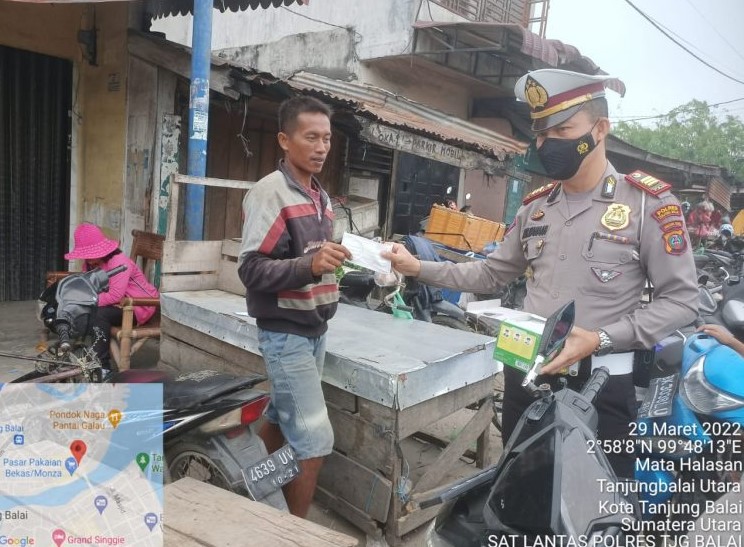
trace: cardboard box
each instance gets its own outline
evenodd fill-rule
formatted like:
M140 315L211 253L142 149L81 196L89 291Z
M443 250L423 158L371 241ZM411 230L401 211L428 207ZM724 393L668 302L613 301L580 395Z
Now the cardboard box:
M457 211L438 205L434 205L431 210L428 222L425 231L425 236L429 239L460 250L467 251L481 252L484 246L494 241L502 241L507 227L503 224Z
M546 319L536 315L506 308L497 308L486 312L487 318L500 321L493 357L496 360L526 373L530 369L535 358L542 338Z

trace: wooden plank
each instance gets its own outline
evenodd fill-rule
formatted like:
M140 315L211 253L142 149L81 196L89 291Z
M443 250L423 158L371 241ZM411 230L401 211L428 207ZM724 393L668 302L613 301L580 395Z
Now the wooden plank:
M169 176L169 181L167 185L170 191L170 202L168 208L168 223L165 242L176 240L177 224L178 213L180 197L180 185L176 184L177 174Z
M392 460L394 448L391 429L387 432L378 425L367 421L357 415L353 415L326 401L329 416L334 432L334 449L370 469L378 471L388 478L392 478Z
M315 491L314 497L321 505L332 510L350 522L362 531L369 536L376 538L381 537L381 531L377 522L371 519L367 514L332 494L323 488L318 486Z
M218 272L221 256L222 240L217 241L164 241L162 268L163 274L183 272Z
M399 539L401 535L398 530L399 524L398 519L403 510L403 503L399 495L393 495L390 504L385 529L385 536L387 541L391 546L395 546L401 544ZM393 470L392 475L395 479L394 483L396 492L400 491L400 483L402 476L402 451L399 444L396 444L396 454L393 460Z
M229 178L229 159L228 140L233 134L229 125L230 118L226 108L222 105L218 106L215 104L210 107L209 120L209 138L207 152L207 163L211 175L218 178ZM224 209L227 202L227 196L228 188L213 187L206 187L204 210L204 240L215 240L224 238Z
M180 372L195 372L205 370L214 370L230 374L243 375L249 372L254 372L260 374L266 374L262 363L258 366L250 364L246 361L237 361L226 359L204 351L195 346L173 338L169 336L162 336L160 342L160 362ZM268 380L256 385L256 389L270 391L270 384Z
M423 492L430 489L437 485L469 446L485 431L489 429L494 410L490 404L482 405L457 436L440 455L435 462L428 466L423 476L418 480L411 493Z
M201 273L203 274L179 275L166 274L161 276L160 292L170 292L206 290L216 289L218 284L218 273Z
M441 396L427 400L398 412L397 439L403 439L426 426L454 413L470 404L477 402L492 394L493 379L489 377Z
M266 375L264 360L261 355L252 353L217 339L209 335L178 323L167 317L162 317L161 324L162 340L172 339L189 345L223 360L235 367L235 372L239 374L247 372ZM198 364L198 360L194 357L189 363ZM172 367L179 363L169 362Z
M163 543L164 547L203 547L204 544L176 530L169 528L164 524L163 535Z
M392 483L380 474L369 469L334 450L326 459L318 477L318 485L366 513L372 518L381 522L386 519L392 495Z
M370 422L380 424L387 428L391 428L396 429L395 425L398 418L398 412L394 409L360 397L357 400L359 410L359 414Z
M441 505L437 505L423 510L419 509L399 518L397 522L397 529L400 537L430 521L435 518L441 509Z
M236 261L223 258L220 262L218 276L218 284L217 288L222 290L228 292L242 296L246 294L246 289L238 274L238 266Z
M191 68L191 57L189 52L176 45L161 39L148 38L130 29L128 37L128 50L131 55L153 64L167 69L190 80ZM240 94L230 88L233 84L229 74L231 69L223 60L217 57L212 57L209 79L210 89L234 99L240 98Z
M352 547L358 545L357 539L329 529L312 522L278 510L265 504L252 501L247 498L203 482L188 478L184 478L165 487L165 503L168 508L168 515L164 522L166 532L171 530L196 540L203 546L225 547L231 545L246 545L246 532L250 537L250 545L270 545L274 547L295 547L299 545L310 547Z
M323 382L322 387L324 393L324 397L327 402L334 404L338 408L353 413L357 413L357 405L358 397L352 393L343 390L335 386Z
M224 239L222 242L222 246L221 251L224 256L232 257L237 259L239 256L241 245L241 241L238 239L231 239Z
M208 186L214 186L228 188L237 188L248 191L257 183L249 181L223 179L204 177L197 177L180 174L178 174L175 179L178 184L194 184Z

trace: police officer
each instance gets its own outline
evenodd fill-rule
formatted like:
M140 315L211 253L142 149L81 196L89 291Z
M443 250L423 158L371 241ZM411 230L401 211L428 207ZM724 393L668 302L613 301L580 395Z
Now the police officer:
M593 76L548 68L528 73L516 83L515 94L530 105L537 152L545 169L554 182L527 195L501 245L484 260L464 264L420 262L397 243L387 255L396 270L428 284L480 293L491 293L532 267L523 310L546 317L572 299L576 304L576 324L559 356L542 368L542 375L553 375L573 364L583 362L583 381L592 367L607 366L612 376L597 402L600 439L627 438L631 422L637 417L633 379L634 350L652 347L655 343L678 328L689 324L696 318L698 293L691 248L679 202L670 194L670 185L639 171L626 175L617 172L606 158L606 140L610 130L605 92L609 76ZM505 443L531 398L520 386L524 373L506 366L503 435ZM619 477L633 477L633 454L607 455ZM647 278L654 287L654 301L641 306L641 297Z

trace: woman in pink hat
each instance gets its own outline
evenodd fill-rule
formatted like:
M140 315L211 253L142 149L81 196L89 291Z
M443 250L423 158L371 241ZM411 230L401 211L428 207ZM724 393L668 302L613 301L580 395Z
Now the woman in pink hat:
M117 305L125 297L159 297L158 290L149 282L136 264L119 249L118 242L107 238L99 227L93 224L83 223L76 228L74 235L75 244L73 250L64 255L67 260L84 260L83 270L98 268L108 271L121 265L127 266L125 271L110 278L108 292L101 293L98 298L98 312L92 325L95 340L92 348L99 357L104 369L111 370L109 347L111 326L121 326L122 320L122 309ZM156 311L155 307L136 306L133 311L137 325L148 321Z

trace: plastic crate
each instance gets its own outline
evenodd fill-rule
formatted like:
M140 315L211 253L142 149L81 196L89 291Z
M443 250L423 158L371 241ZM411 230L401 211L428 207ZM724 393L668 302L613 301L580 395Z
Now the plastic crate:
M485 219L437 205L433 205L425 231L425 236L429 239L460 250L480 252L485 245L493 241L502 241L506 230L505 224Z

